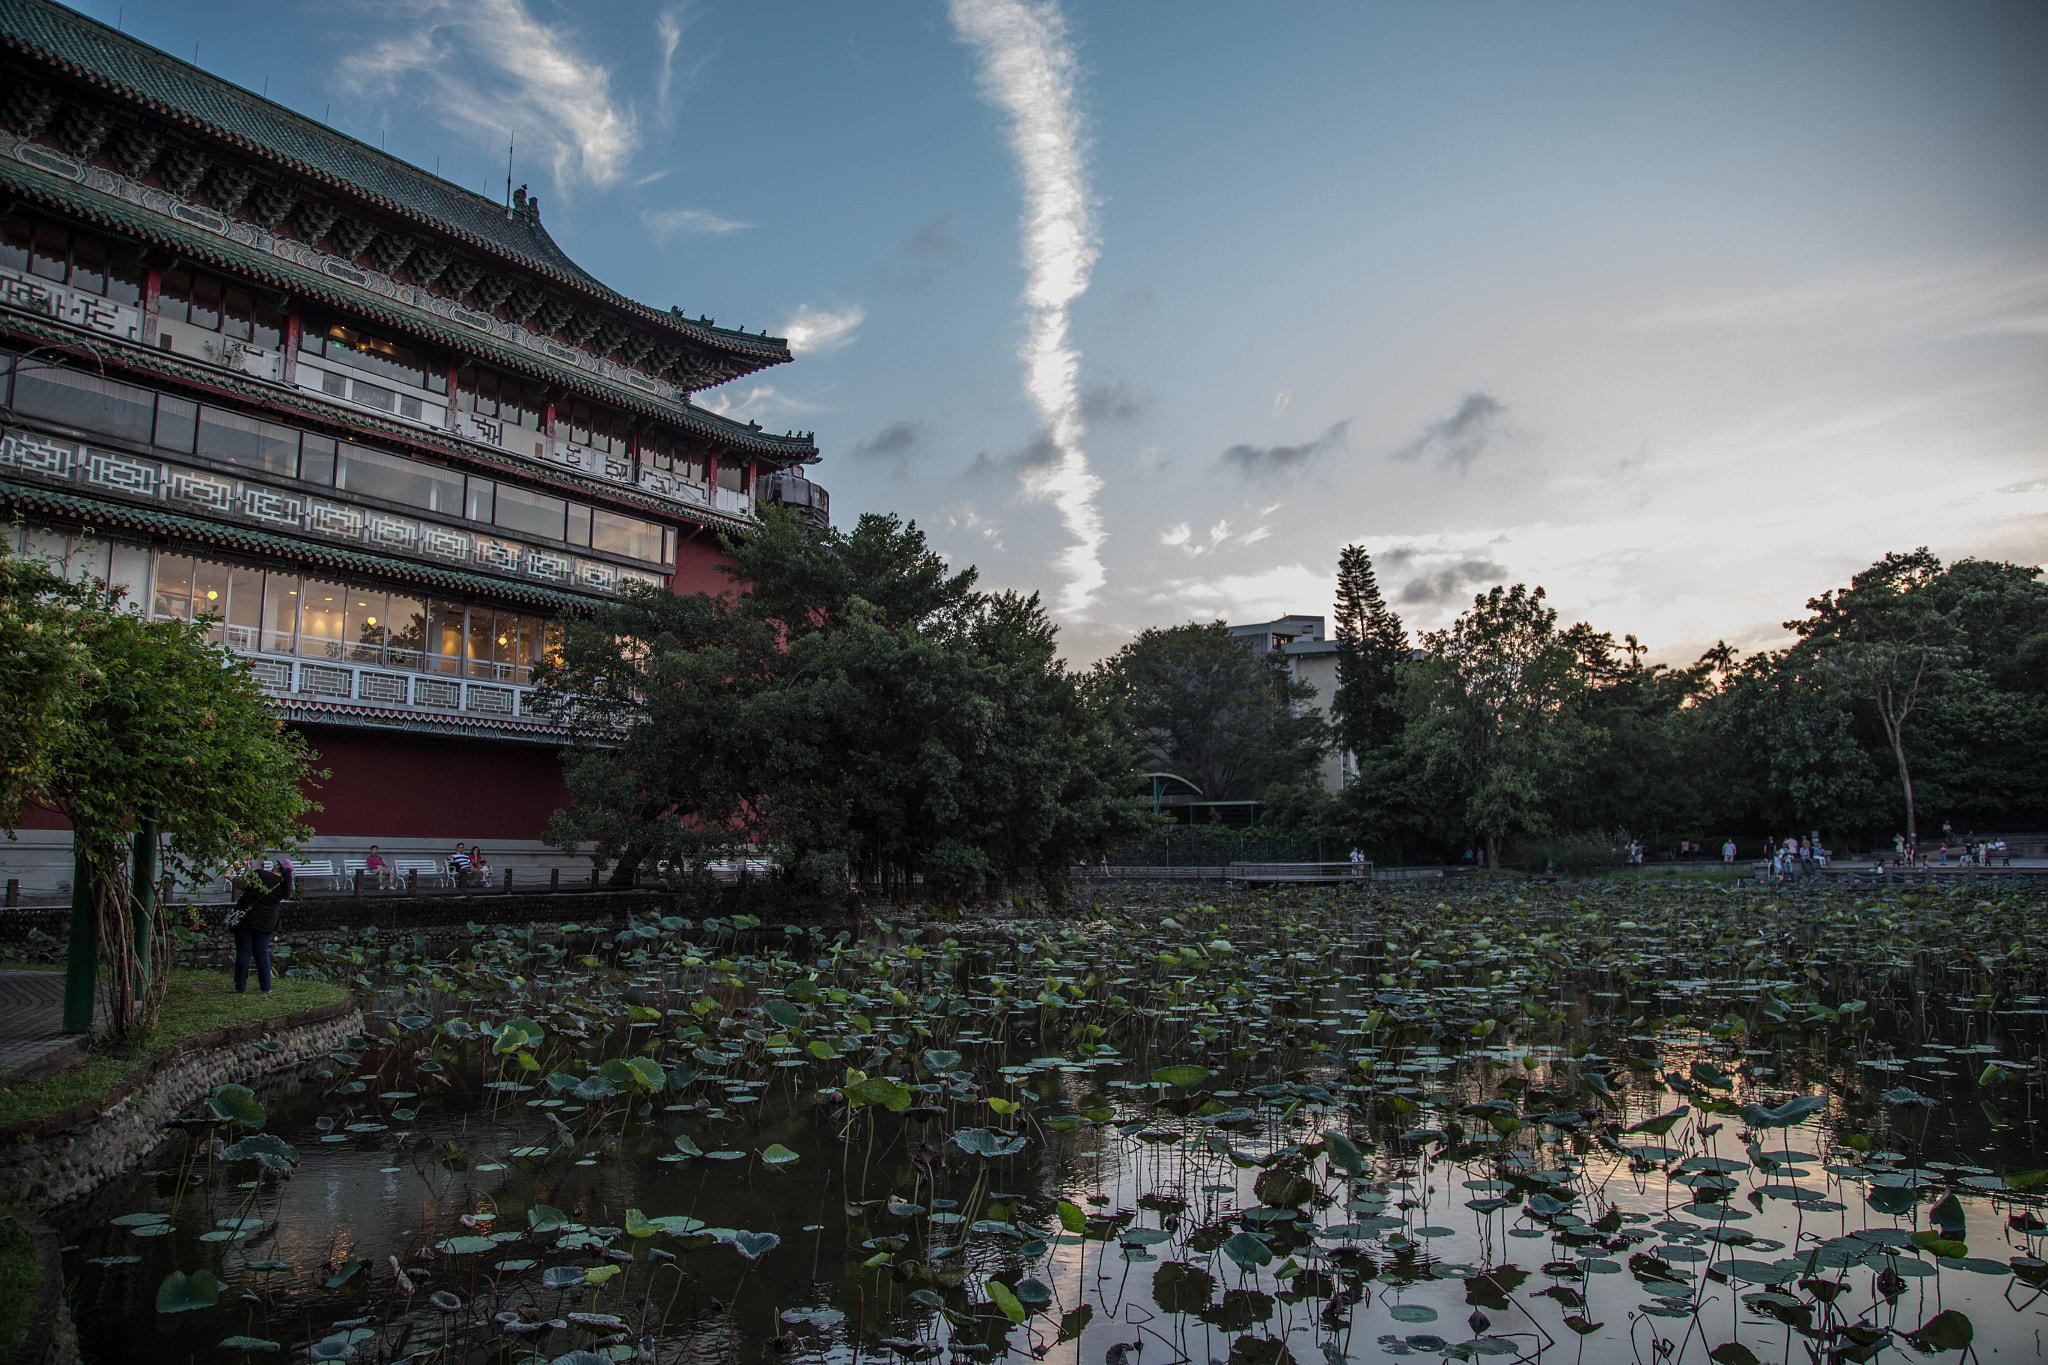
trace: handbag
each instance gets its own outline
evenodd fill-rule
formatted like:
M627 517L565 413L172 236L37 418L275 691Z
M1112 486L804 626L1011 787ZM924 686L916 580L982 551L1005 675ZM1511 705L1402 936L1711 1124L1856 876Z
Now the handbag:
M224 918L223 923L226 928L233 929L239 927L247 916L247 909L239 906L231 909Z

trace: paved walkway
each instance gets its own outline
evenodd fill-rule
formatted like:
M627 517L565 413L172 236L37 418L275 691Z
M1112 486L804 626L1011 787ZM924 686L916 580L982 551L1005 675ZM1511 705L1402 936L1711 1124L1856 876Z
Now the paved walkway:
M39 1071L61 1060L55 1055L69 1049L83 1052L84 1036L61 1033L65 978L63 971L0 970L0 1081L23 1069Z

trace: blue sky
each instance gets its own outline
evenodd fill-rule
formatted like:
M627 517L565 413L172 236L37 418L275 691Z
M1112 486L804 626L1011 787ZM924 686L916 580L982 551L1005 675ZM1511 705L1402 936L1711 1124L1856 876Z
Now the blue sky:
M1892 548L2048 560L2048 9L2036 4L1064 4L971 0L886 5L395 0L95 4L83 9L200 64L461 183L502 196L507 128L550 230L584 266L633 297L800 339L798 362L700 397L772 428L816 430L837 521L893 509L994 585L1043 591L1077 660L1099 656L1147 624L1327 611L1337 550L1364 542L1412 626L1437 627L1494 581L1543 583L1566 617L1638 634L1659 658L1683 659L1718 638L1759 646L1802 602Z

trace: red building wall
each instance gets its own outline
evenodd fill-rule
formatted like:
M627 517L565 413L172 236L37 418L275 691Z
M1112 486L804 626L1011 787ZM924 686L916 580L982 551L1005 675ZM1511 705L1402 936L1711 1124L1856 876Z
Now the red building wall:
M556 746L377 731L351 728L307 726L301 729L316 754L315 767L331 770L326 782L308 787L309 795L325 807L310 820L318 835L352 838L419 838L481 840L542 840L551 814L569 803Z
M719 549L716 532L705 528L683 539L677 548L676 567L670 582L672 591L682 596L699 592L721 595L732 590L733 583L721 570L732 561Z

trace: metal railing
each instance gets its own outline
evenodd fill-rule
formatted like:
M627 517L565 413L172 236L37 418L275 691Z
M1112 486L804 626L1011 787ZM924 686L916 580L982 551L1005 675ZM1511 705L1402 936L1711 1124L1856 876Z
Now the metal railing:
M450 712L506 718L531 718L535 688L425 674L392 672L376 666L236 652L265 691L282 698L353 702L367 706L401 710Z

